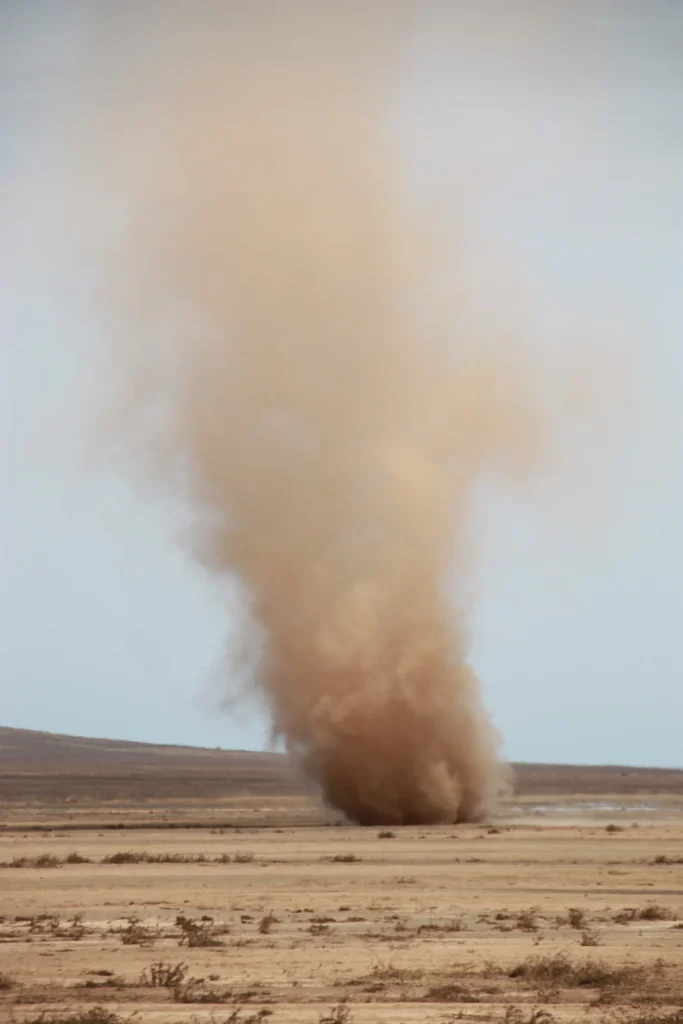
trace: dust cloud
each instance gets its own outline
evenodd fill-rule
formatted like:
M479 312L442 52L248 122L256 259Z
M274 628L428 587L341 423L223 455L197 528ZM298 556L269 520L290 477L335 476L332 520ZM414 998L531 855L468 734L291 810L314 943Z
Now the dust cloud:
M482 701L480 683L468 659L471 592L476 576L477 506L482 484L523 488L552 459L548 388L518 330L506 327L507 282L490 291L491 317L474 311L457 264L458 241L441 237L437 203L421 204L411 196L391 132L391 112L411 25L407 6L302 4L225 6L222 14L181 15L171 6L162 32L128 11L102 30L97 107L89 143L97 153L101 181L126 196L134 213L103 288L127 393L115 427L134 438L135 457L188 498L201 524L193 549L197 560L215 574L236 575L243 586L259 657L249 685L264 698L278 736L333 807L365 825L476 821L488 814L507 774L499 759L500 740ZM224 687L230 694L237 671L227 664Z

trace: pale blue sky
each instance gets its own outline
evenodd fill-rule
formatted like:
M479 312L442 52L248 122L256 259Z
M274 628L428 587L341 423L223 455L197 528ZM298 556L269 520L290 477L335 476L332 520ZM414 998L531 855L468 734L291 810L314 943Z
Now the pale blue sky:
M570 491L543 490L533 508L495 496L481 512L481 565L473 623L473 658L508 755L516 759L683 765L683 680L680 636L683 608L683 6L660 2L557 5L558 19L538 23L527 16L533 5L500 2L479 18L463 13L456 60L451 40L425 20L418 33L414 75L406 80L399 121L411 175L425 188L483 181L478 229L502 248L532 290L536 330L566 345L575 338L609 336L636 362L638 387L630 419L622 424L609 463L600 458L579 486L595 490L600 501L562 503ZM234 619L230 590L195 571L174 539L183 528L182 512L157 506L92 458L84 428L93 414L103 364L102 328L88 306L90 266L76 259L55 183L68 157L72 112L87 61L87 5L6 0L0 10L0 336L2 348L2 583L6 605L1 624L0 724L146 740L258 748L266 739L267 725L257 709L242 708L238 718L217 712L211 678L219 669L226 628ZM572 523L588 509L593 513L579 532Z

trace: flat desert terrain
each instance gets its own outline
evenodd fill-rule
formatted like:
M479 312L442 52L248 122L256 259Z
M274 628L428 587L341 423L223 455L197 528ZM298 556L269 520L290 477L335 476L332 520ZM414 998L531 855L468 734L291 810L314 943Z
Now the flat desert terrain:
M280 755L195 750L68 738L6 729L0 731L0 1020L68 1024L172 1024L188 1021L352 1024L505 1020L506 1024L549 1024L566 1021L683 1024L683 772L628 769L517 765L517 788L485 825L366 829L349 826L324 809Z

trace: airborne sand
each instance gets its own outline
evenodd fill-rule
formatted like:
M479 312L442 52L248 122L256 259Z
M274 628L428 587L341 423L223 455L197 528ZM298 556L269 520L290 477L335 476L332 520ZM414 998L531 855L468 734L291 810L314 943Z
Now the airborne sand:
M202 523L195 556L214 573L238 575L253 624L245 647L257 656L252 685L263 693L277 734L321 787L327 800L360 824L478 820L488 812L506 774L498 761L499 738L488 717L468 655L467 589L476 565L474 521L481 482L521 487L552 459L547 375L541 403L540 369L514 327L504 330L505 282L491 294L494 329L470 308L465 287L434 288L439 272L459 255L438 238L438 203L428 212L410 197L388 126L410 21L402 8L300 4L186 17L176 12L142 40L135 58L105 32L97 118L91 118L92 144L103 180L133 201L134 217L117 274L102 299L122 339L117 357L127 373L126 398L115 427L132 438L136 459L187 494ZM458 579L457 597L445 586L448 573Z

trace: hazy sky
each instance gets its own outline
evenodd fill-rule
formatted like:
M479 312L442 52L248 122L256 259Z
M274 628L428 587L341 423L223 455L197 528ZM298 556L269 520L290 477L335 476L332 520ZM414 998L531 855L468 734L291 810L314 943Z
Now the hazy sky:
M575 478L584 493L567 503L549 484L531 508L493 496L481 510L481 564L472 619L473 658L508 755L514 759L683 765L683 681L680 639L683 611L683 6L675 2L558 4L552 21L530 18L533 4L482 4L479 18L454 1L462 44L457 50L425 18L416 37L412 74L407 74L397 109L408 174L420 188L448 188L448 182L477 182L477 232L495 243L524 280L535 331L570 346L576 338L608 338L635 370L631 414L620 423L611 454ZM177 540L186 524L183 513L144 499L95 454L88 435L104 384L104 331L88 301L96 262L76 253L56 187L68 159L74 107L85 84L91 4L5 0L0 9L0 337L2 349L2 586L0 724L144 740L258 748L266 741L267 723L256 709L244 708L237 717L217 711L212 685L234 617L230 591L192 567Z

